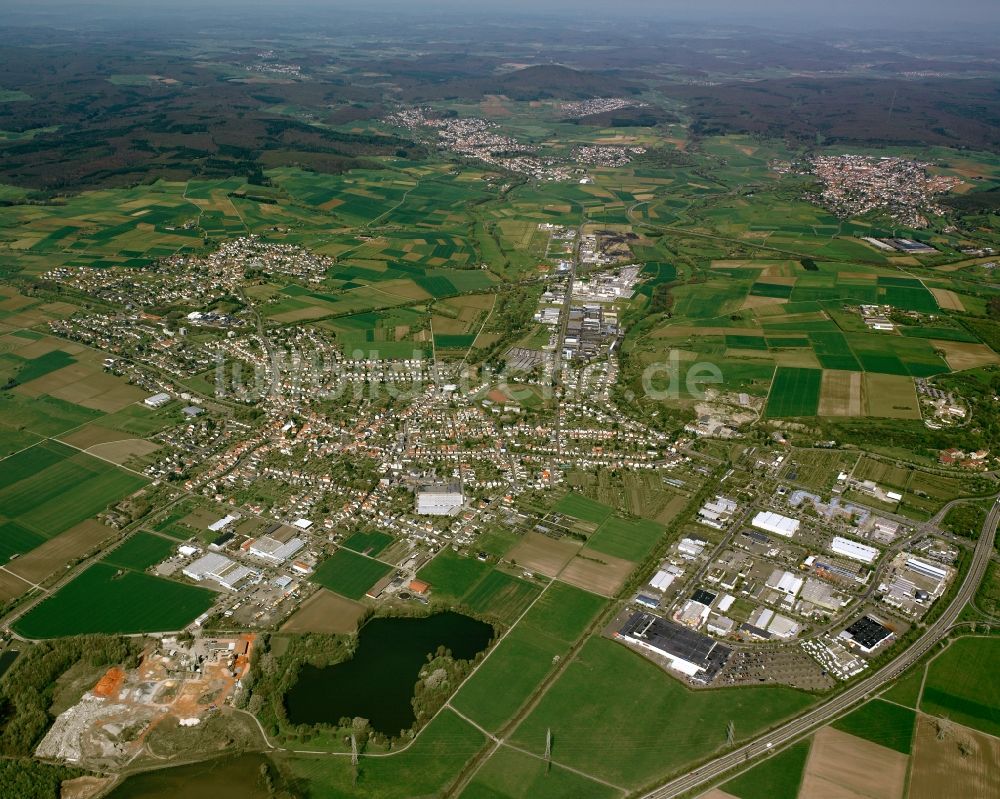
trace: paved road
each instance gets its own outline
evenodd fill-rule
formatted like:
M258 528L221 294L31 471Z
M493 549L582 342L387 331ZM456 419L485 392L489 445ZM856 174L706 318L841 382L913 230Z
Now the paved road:
M667 799L692 791L702 784L720 777L725 773L800 737L814 728L825 724L888 683L921 658L944 638L966 604L974 595L981 581L992 554L997 525L1000 520L1000 499L991 507L973 556L972 563L961 586L952 601L941 615L916 642L878 672L852 686L834 698L803 715L743 746L717 758L696 770L675 779L644 795L642 799Z

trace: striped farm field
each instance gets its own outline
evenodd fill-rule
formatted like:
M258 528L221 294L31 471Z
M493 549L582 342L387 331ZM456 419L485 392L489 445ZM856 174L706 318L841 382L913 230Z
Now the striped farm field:
M794 367L778 367L773 380L766 408L766 416L771 417L795 417L816 415L819 405L822 381L822 371L818 369Z

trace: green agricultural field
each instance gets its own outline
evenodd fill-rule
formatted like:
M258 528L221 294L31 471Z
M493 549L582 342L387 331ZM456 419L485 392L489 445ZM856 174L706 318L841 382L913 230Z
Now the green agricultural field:
M665 529L657 523L645 520L630 521L613 515L604 522L594 535L589 538L587 547L605 554L634 561L641 561L663 535Z
M176 546L176 542L155 534L143 532L139 532L120 545L104 557L102 561L114 566L140 571L144 570L168 557Z
M554 739L552 759L633 790L680 770L693 761L717 752L726 743L727 723L735 719L737 740L742 740L804 709L814 700L804 692L777 686L691 691L650 662L621 645L607 639L592 638L513 735L513 743L540 754L544 751L546 730L551 728ZM602 697L600 702L581 701L581 697ZM696 724L678 723L679 719L698 719Z
M567 515L581 520L600 524L606 521L612 514L612 509L601 503L597 502L577 493L570 493L563 497L553 508L555 512Z
M482 579L493 569L490 565L473 558L461 556L449 548L443 550L418 572L418 577L430 584L433 594L438 597L459 600L463 597Z
M40 639L96 633L121 634L181 630L212 605L216 595L209 590L128 570L122 573L115 567L101 562L91 566L52 596L47 598L15 623L14 627L18 634L31 639Z
M495 732L511 718L536 689L555 664L555 658L564 657L569 648L568 644L536 630L521 621L490 653L471 678L465 683L452 700L454 707L485 728Z
M831 726L837 729L905 754L910 754L917 713L910 709L893 703L876 699L866 703L854 711L834 722Z
M14 367L15 373L13 379L17 384L22 385L69 365L76 363L76 359L61 350L55 350L33 359L26 359L11 353L0 353L0 360L6 361Z
M360 599L377 582L392 571L391 566L342 548L337 550L333 555L321 563L311 578L312 581L346 597L352 599Z
M570 646L578 640L606 603L603 598L563 583L552 583L524 616L518 624L489 654L478 670L463 686L453 700L455 707L491 731L495 731L514 715L554 666L554 657L564 657ZM496 685L503 685L503 691L497 691Z
M922 712L947 717L956 722L995 736L1000 735L1000 682L996 678L996 665L1000 660L1000 638L963 638L954 642L940 655L929 664L920 705Z
M512 625L538 595L541 590L538 586L497 570L488 574L462 598L462 602L477 613L489 617L494 617L504 624Z
M392 536L378 531L370 531L356 533L352 535L344 542L343 546L348 549L374 557L380 553L394 540Z
M2 460L3 468L0 472L0 519L14 520L21 526L45 538L53 537L101 511L108 505L132 493L147 483L145 478L123 470L113 465L53 441L45 441Z
M766 415L771 418L793 416L814 416L818 410L822 375L821 370L795 367L778 367L773 382L767 402Z
M553 582L546 590L522 621L522 625L528 626L565 643L572 643L578 640L598 614L607 605L607 599L564 583Z
M22 430L40 437L56 436L102 416L101 412L89 409L57 398L44 395L28 398L9 392L0 392L0 426L7 429Z
M589 779L578 773L569 771L558 766L547 768L544 761L503 746L496 751L477 773L475 777L460 795L461 799L564 799L568 797L575 799L616 799L621 795L616 789Z
M45 537L20 525L15 521L0 521L0 563L5 563L15 554L23 554L34 549L45 541Z
M920 666L902 678L894 682L892 686L880 696L886 700L915 709L918 705L924 677L924 667Z
M797 799L810 747L810 739L796 743L772 756L721 786L722 790L740 799Z
M14 453L27 448L40 440L39 437L27 431L21 430L16 430L0 425L0 459L5 458Z

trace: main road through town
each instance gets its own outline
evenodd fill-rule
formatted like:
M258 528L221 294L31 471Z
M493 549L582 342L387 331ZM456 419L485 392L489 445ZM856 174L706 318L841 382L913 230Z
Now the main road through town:
M926 654L945 637L966 604L974 595L983 577L994 548L994 540L1000 515L1000 498L989 512L976 546L971 565L960 587L948 606L915 643L879 671L855 684L832 699L789 722L754 740L711 761L706 764L643 795L642 799L669 799L692 791L701 785L718 778L727 772L750 762L828 722L896 678Z

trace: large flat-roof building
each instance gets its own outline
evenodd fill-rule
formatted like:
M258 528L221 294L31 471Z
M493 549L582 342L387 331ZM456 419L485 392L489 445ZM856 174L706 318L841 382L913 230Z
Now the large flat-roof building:
M247 549L249 553L259 558L277 564L284 562L299 552L305 545L303 541L296 537L286 542L281 541L268 535L264 535L254 540Z
M247 579L258 574L252 569L241 565L218 553L209 553L194 561L182 570L183 574L193 580L199 582L209 579L229 590L235 590Z
M755 515L751 523L753 527L778 535L788 538L793 537L800 527L800 521L771 511L761 511Z
M169 403L171 400L170 394L161 392L153 395L144 400L145 405L152 408L159 408Z
M872 616L867 615L861 617L841 632L838 637L869 654L886 642L894 637L893 631L887 627L878 619Z
M416 494L416 513L423 515L453 515L457 513L464 503L464 497L461 485L456 482L429 484L419 489Z
M640 611L633 614L614 636L668 660L669 667L701 682L710 682L722 668L731 653L731 649L709 637L654 615Z
M834 536L829 547L832 552L867 564L871 564L877 559L879 552L876 548L856 542L852 540L839 536Z

